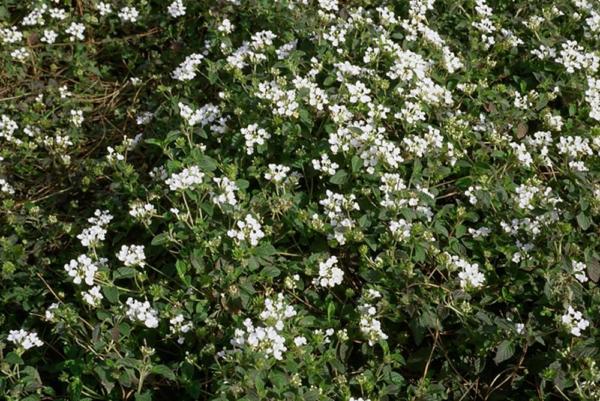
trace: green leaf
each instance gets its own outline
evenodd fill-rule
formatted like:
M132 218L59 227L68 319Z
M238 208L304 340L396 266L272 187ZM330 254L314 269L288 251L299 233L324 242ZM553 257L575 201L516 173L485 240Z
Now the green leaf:
M132 268L128 267L123 267L119 268L113 272L113 278L114 280L118 279L127 278L132 278L136 275L136 270Z
M515 351L515 347L511 340L505 340L500 343L497 349L496 354L494 358L494 363L499 364L509 359L513 356Z
M271 265L272 266L267 266L262 269L261 274L266 276L269 277L273 278L277 277L281 274L281 270Z
M328 180L332 183L338 185L342 185L347 182L348 178L348 173L344 170L342 169L337 171L335 175L334 175Z
M363 160L359 157L355 155L356 156L353 156L351 160L351 164L352 172L355 173L359 172L361 168L363 165Z
M583 230L587 230L590 226L592 222L591 221L588 216L582 212L578 214L576 218L579 225Z
M119 303L119 292L117 288L112 286L103 286L102 289L104 295L109 302L115 304Z
M151 368L151 373L159 375L164 377L168 379L169 380L174 381L176 380L176 376L172 370L172 369L165 365L156 365Z
M239 179L235 181L236 186L240 189L243 190L247 189L249 186L249 181L243 179Z
M204 155L202 155L198 163L198 166L202 169L206 171L212 171L216 170L218 165L217 164L216 160L208 156Z
M593 258L588 262L587 267L587 271L588 275L593 282L597 283L600 279L600 262L597 258Z
M151 242L151 245L156 246L162 245L168 243L169 241L169 234L165 232L166 233L161 233L154 237Z
M15 365L23 365L24 363L23 359L18 355L14 352L9 352L4 359L4 361L10 364Z
M277 253L276 249L272 244L268 243L267 244L263 244L256 248L255 249L255 254L260 257L266 257L271 256Z

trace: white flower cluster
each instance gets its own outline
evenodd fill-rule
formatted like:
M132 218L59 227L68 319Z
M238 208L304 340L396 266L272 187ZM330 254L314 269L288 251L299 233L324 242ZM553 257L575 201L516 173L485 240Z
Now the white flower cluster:
M350 123L348 126L340 127L335 132L330 133L328 141L333 154L354 152L361 158L368 174L373 174L375 171L375 166L381 162L391 168L397 168L404 160L401 155L401 150L398 145L384 138L385 128L381 127L376 127L372 122L358 121Z
M268 166L269 169L267 173L264 174L265 179L278 184L282 182L287 178L291 168L283 165L275 164L270 163Z
M159 322L158 317L158 312L154 309L153 309L148 301L141 302L129 297L126 301L126 305L128 306L128 310L126 312L126 316L133 322L139 322L143 323L146 327L150 328L154 328L158 327Z
M571 306L569 306L565 314L561 318L562 323L568 328L571 334L578 337L581 336L581 332L588 328L590 324L589 321L583 318L583 314L581 312L577 311Z
M83 114L83 110L72 110L70 111L71 119L71 123L76 127L81 127L82 124L84 120Z
M178 337L177 341L179 344L183 344L185 340L184 334L189 332L193 328L193 324L190 322L185 320L184 316L181 314L179 314L169 320L170 326L170 330L171 334L179 336Z
M458 276L460 280L460 284L461 288L476 288L480 287L484 284L485 280L485 276L479 270L479 265L476 263L470 263L463 259L457 256L452 255L450 259L450 263L454 269L460 269Z
M39 338L37 332L29 332L22 329L18 330L10 330L6 340L25 350L30 349L34 347L40 347L44 344Z
M213 180L216 184L217 190L210 193L213 204L214 203L221 206L226 204L232 206L237 206L237 201L235 191L239 190L235 182L226 177L214 177Z
M250 319L246 319L243 323L245 329L236 329L234 338L231 340L231 344L236 348L247 346L254 351L262 352L266 357L272 356L277 360L283 360L283 354L287 349L282 332L284 328L284 321L296 315L294 308L286 303L283 294L279 293L276 299L267 299L265 302L265 309L260 313L261 326L255 326Z
M123 244L119 251L116 255L119 260L124 263L124 265L129 267L134 266L138 266L143 267L145 264L145 260L144 245L132 245L128 246Z
M134 7L125 6L118 13L119 18L124 22L129 22L133 23L137 21L139 16L139 11Z
M203 54L195 53L189 56L173 71L172 76L175 79L181 81L188 81L193 79L196 77L197 71L196 73L197 68L201 63L204 58Z
M296 92L293 90L282 90L279 84L275 81L265 82L260 83L256 95L260 99L267 100L274 104L272 110L274 114L289 117L297 117L298 113L297 112L299 105L296 100Z
M332 288L342 283L343 278L344 274L343 270L337 267L338 260L336 256L332 256L323 262L319 262L319 276L313 280L313 284L323 287L327 287Z
M73 282L78 285L82 283L83 280L87 285L92 286L94 282L95 275L98 270L98 265L88 256L82 253L76 260L74 259L68 263L63 266L69 276L73 278Z
M235 28L235 27L231 22L229 19L226 18L221 21L221 23L217 28L218 31L223 33L228 34L232 33Z
M203 127L214 122L220 115L220 111L218 107L210 103L205 105L199 109L195 110L181 102L178 105L180 112L180 116L185 119L188 125L193 126L199 124Z
M0 115L0 138L4 138L10 141L14 139L13 133L18 129L18 125L15 121L4 115Z
M575 277L579 282L584 283L588 281L588 278L586 272L586 264L582 262L577 261L573 261L572 264L572 269Z
M101 301L104 297L101 293L101 287L99 286L94 286L89 289L89 290L81 292L82 297L84 301L85 302L92 307L97 307L100 305Z
M166 179L165 182L169 187L173 191L178 191L190 188L194 186L198 185L202 183L204 177L204 173L200 171L199 166L190 166L192 167L186 168L179 173L172 174L170 178Z
M312 162L313 168L318 171L326 174L331 176L335 175L337 170L340 166L336 163L331 161L328 155L326 154L322 154L320 159L313 159Z
M235 239L238 242L244 241L249 242L251 246L257 246L259 242L265 235L260 224L251 214L247 214L244 220L240 220L236 222L235 226L238 229L231 229L227 231L227 235L231 238Z
M85 25L81 23L72 22L65 32L66 33L70 36L69 41L73 42L77 40L84 40L85 36L84 38Z
M351 211L356 211L361 209L356 201L356 198L354 194L346 195L335 193L329 190L326 190L327 197L318 202L325 208L325 213L329 220L329 223L333 229L333 235L329 238L334 238L340 245L344 245L346 242L346 234L356 226L355 220L349 216Z
M105 227L109 224L113 217L108 211L104 211L96 210L94 216L88 219L88 222L93 225L83 230L82 233L77 236L83 246L88 247L94 247L105 240L106 231Z
M531 185L526 183L518 186L515 190L517 197L517 206L521 209L534 210L534 201L538 199L545 204L549 204L554 205L560 201L560 199L552 196L552 189L549 187L541 188L535 185Z
M389 225L390 230L395 239L399 241L403 241L411 237L412 224L403 219L400 219L396 221L391 221Z
M591 72L596 72L600 65L600 58L596 55L592 53L586 53L584 49L574 40L568 40L560 46L562 47L558 57L554 60L558 63L563 65L568 73L573 73L577 70L585 69Z
M376 343L382 340L387 340L388 336L382 331L381 322L376 318L377 312L376 308L370 303L381 297L381 294L375 290L369 290L367 294L364 297L366 302L359 305L358 310L361 315L359 325L360 330L367 339L370 346L372 346Z
M272 136L263 128L258 128L258 124L251 124L246 127L241 129L241 132L245 139L246 153L251 156L254 152L254 147L257 145L263 145L267 139L268 139Z
M129 214L133 217L139 220L145 220L149 218L157 213L155 206L150 203L138 202L131 203Z
M406 146L406 151L415 157L420 158L437 150L443 149L443 138L441 135L439 130L428 125L428 132L422 136L416 135L411 135L404 138L403 142Z
M174 18L177 18L185 15L186 11L186 7L184 5L182 0L175 0L168 6L167 10L170 16Z
M597 121L600 121L600 79L596 79L592 77L588 77L587 84L588 82L588 88L585 93L585 100L589 104L591 111L590 109L589 117Z
M5 193L11 195L15 193L15 191L13 187L3 178L0 178L0 192Z

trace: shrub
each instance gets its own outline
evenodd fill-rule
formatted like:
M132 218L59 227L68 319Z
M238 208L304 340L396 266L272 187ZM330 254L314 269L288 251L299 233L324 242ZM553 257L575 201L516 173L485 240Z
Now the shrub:
M0 392L6 400L421 400L597 400L600 396L598 357L599 278L600 146L600 8L591 0L528 1L444 0L383 1L379 0L112 0L4 0L0 6L0 266Z

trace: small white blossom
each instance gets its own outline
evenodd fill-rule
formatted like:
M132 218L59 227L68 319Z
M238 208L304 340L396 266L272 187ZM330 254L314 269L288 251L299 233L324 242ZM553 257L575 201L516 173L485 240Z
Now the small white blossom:
M337 267L338 260L336 256L332 256L325 261L320 263L319 264L319 276L313 280L313 284L323 287L327 287L332 288L342 283L343 278L344 274L343 270Z
M119 260L124 263L125 266L138 266L143 267L145 264L145 260L144 245L132 245L128 246L126 245L122 245L121 249L116 255Z
M227 231L227 235L232 238L239 242L244 241L249 242L251 246L257 246L260 239L262 239L265 235L259 222L251 214L247 214L244 220L240 220L236 222L235 227L238 229L231 229Z
M150 328L154 328L158 327L159 322L158 317L158 312L154 309L153 309L148 301L141 302L129 297L126 302L128 309L126 312L126 315L131 321L143 323L146 327Z
M562 323L568 328L571 334L577 337L581 336L582 331L588 328L590 324L589 321L583 318L583 314L581 312L577 311L571 306L569 306L565 314L561 318Z
M8 336L6 340L25 350L30 349L34 347L41 347L44 343L39 338L37 332L29 332L22 329L18 330L10 330Z

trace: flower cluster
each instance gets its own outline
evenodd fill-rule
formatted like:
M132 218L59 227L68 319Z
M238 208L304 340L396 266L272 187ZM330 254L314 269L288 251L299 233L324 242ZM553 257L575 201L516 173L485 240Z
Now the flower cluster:
M158 312L154 309L153 309L148 301L141 302L130 297L126 301L127 308L126 315L131 321L143 323L146 327L150 328L154 328L158 327L159 322L158 317Z
M44 345L43 341L40 340L37 333L33 332L29 332L25 330L21 329L19 330L10 330L7 340L12 343L24 350L30 349L34 347L40 347Z
M319 263L319 276L313 280L313 284L323 287L329 287L331 288L342 283L343 278L344 274L343 270L336 266L338 261L337 256L332 256L323 262Z
M265 235L263 231L262 232L262 227L258 220L255 219L251 214L247 214L243 220L238 220L235 225L236 228L228 230L227 233L228 236L238 242L243 242L241 241L249 242L251 246L257 246L259 242Z

